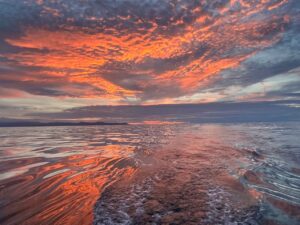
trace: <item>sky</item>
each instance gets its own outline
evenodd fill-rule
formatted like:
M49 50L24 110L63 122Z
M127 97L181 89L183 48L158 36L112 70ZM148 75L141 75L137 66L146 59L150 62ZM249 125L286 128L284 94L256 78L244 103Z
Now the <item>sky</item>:
M75 117L83 111L88 112L97 109L98 114L109 108L115 110L125 109L133 105L139 112L139 107L147 105L181 104L183 107L187 104L234 103L259 103L273 102L290 107L299 106L300 92L300 0L294 0L0 0L0 118L42 118L65 117L72 112L74 118L85 118L93 117L91 113Z

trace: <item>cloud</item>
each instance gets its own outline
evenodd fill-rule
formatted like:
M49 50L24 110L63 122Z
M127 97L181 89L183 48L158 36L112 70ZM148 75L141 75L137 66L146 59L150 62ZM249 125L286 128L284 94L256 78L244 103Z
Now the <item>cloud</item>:
M298 56L299 45L298 14L300 6L298 0L265 0L261 1L235 0L174 0L87 0L83 1L67 0L2 0L0 5L0 89L13 97L12 90L17 90L21 93L58 98L106 99L107 103L134 104L148 104L152 102L161 103L205 101L204 96L208 99L222 99L221 95L233 96L233 93L226 93L230 86L249 86L267 78L286 72L299 66L300 60ZM211 97L206 93L212 92Z
M39 120L75 120L79 121L88 119L89 120L100 120L107 121L130 122L153 121L171 121L204 123L217 122L225 123L228 122L248 122L271 121L299 121L300 116L300 112L299 108L289 106L299 105L300 101L294 101L250 102L223 102L196 104L182 104L160 105L150 105L146 106L140 105L128 106L130 105L116 106L98 106L76 107L71 109L67 109L61 112L45 113L35 113L29 114L26 116Z

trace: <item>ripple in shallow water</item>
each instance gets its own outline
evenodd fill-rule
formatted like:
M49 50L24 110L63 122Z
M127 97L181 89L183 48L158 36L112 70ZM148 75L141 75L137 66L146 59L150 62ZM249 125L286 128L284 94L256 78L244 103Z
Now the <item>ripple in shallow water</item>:
M228 225L239 224L251 225L264 224L299 224L299 204L296 202L299 190L298 175L287 168L280 166L284 162L288 162L289 158L285 158L280 150L275 152L273 148L288 143L294 138L295 130L290 135L286 135L287 140L277 140L283 142L270 145L257 138L255 130L265 131L267 136L277 135L272 134L270 128L264 124L259 125L255 124L252 132L248 125L208 125L185 127L181 127L180 131L176 130L176 135L169 145L163 147L158 153L153 155L155 162L151 168L140 168L131 181L119 182L105 192L98 201L95 208L95 225L110 224L200 224L211 225L224 224ZM290 161L290 165L297 166L297 157L295 161ZM290 156L285 151L284 155ZM267 138L261 135L262 139ZM297 145L297 141L292 144Z
M113 126L111 127L60 127L38 128L17 128L1 129L0 174L0 224L87 224L91 224L93 217L93 206L105 188L122 177L130 177L136 170L141 161L140 156L148 154L143 146L154 146L164 143L171 134L168 127L162 127L154 133L152 127L142 126ZM162 142L158 137L164 137Z
M244 222L258 221L258 208L256 199L249 200L253 198L241 184L233 179L224 182L223 176L228 176L227 164L231 162L234 163L233 159L241 158L243 155L228 146L222 145L211 138L211 132L204 131L200 132L197 127L193 127L193 130L185 128L179 132L169 145L165 145L159 152L153 153L152 158L153 162L151 166L140 168L132 179L119 182L109 189L105 191L95 206L95 225L108 224L212 224L223 224L224 220L228 224L232 224ZM228 198L232 183L236 190L236 194L243 200L239 202L238 198L235 200ZM237 205L241 211L234 210ZM217 185L223 185L224 189L218 187ZM212 131L216 131L215 127L212 127Z
M279 124L258 124L219 124L195 125L191 124L161 125L140 125L107 127L13 128L1 130L0 161L0 224L92 224L132 224L203 224L207 225L228 224L268 224L295 225L299 224L300 154L299 148L300 124L283 123Z

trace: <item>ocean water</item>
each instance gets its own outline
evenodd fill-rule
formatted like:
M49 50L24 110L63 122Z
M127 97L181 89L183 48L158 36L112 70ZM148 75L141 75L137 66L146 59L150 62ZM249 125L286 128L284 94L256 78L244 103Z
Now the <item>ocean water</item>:
M242 224L255 225L259 224L270 225L300 225L300 123L281 123L203 124L160 124L150 125L142 124L119 126L0 128L0 225L27 224L33 225L60 224L84 225L89 224L99 225L106 224L200 224L215 225L219 224L234 225Z

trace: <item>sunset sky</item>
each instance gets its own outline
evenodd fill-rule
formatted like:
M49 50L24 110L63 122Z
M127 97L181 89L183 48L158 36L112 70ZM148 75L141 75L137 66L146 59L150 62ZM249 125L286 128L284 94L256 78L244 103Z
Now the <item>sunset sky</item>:
M40 113L50 113L69 112L74 109L105 105L145 105L223 102L255 102L300 100L300 0L295 0L0 0L0 117L21 118L29 118Z

